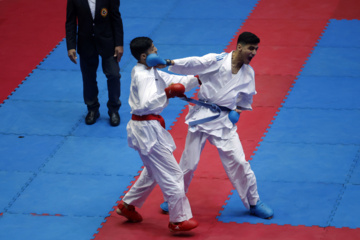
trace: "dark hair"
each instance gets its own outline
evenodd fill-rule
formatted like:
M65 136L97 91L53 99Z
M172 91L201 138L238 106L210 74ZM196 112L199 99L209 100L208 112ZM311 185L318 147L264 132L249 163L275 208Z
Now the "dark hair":
M250 32L245 32L241 33L238 37L237 44L239 44L239 43L243 45L250 44L258 44L260 43L260 39L254 34Z
M135 59L139 60L142 53L146 53L147 50L151 47L153 42L150 38L146 37L135 37L130 43L130 48L131 52Z

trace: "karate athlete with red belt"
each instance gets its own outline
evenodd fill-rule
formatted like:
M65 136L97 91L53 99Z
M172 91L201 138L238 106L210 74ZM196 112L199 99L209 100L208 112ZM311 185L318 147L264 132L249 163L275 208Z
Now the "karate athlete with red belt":
M127 126L127 133L128 145L138 151L145 167L135 183L123 198L117 209L117 213L125 217L130 221L134 222L138 222L142 221L142 217L135 209L135 207L141 207L153 189L158 183L165 198L168 202L169 212L169 223L168 228L172 231L188 231L198 226L197 221L193 219L192 213L189 202L185 194L183 177L183 173L173 155L175 148L175 144L171 135L165 128L164 121L160 114L169 103L168 98L184 96L184 92L198 86L198 79L193 76L182 76L170 74L162 71L158 71L154 66L159 67L166 67L166 62L152 64L146 61L148 55L157 53L157 49L150 38L144 37L139 37L132 40L130 44L131 53L138 61L131 74L131 82L129 102L131 109L132 117Z
M201 152L205 144L206 140L217 147L224 168L232 184L237 191L245 207L250 210L250 213L261 218L269 219L273 217L273 210L259 199L256 179L255 175L245 157L244 152L237 131L237 127L232 120L231 113L236 111L240 113L243 110L251 110L253 95L256 94L255 85L255 74L253 69L249 64L251 60L256 54L260 40L255 34L249 32L245 32L239 35L236 49L230 53L214 54L208 54L202 57L190 57L171 61L171 65L168 70L178 74L198 74L202 84L198 93L198 97L201 104L193 106L189 106L189 112L186 118L186 123L189 125L185 148L179 164L184 173L185 192L187 192L200 158ZM212 104L224 110L219 111L215 111L210 107L202 106L205 104ZM161 205L162 210L166 210L166 202Z

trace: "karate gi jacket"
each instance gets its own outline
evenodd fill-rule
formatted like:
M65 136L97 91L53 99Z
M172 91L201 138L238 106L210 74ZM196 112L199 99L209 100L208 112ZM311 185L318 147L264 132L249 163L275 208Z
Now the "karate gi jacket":
M146 65L138 63L132 70L131 77L131 81L129 101L128 101L131 108L131 114L142 116L151 114L160 115L163 110L169 103L164 90L168 86L172 83L182 83L185 87L185 91L189 91L193 88L198 86L198 80L193 76L183 76L170 74L153 68L148 68ZM129 146L141 152L142 154L147 155L155 144L159 143L172 152L176 147L172 137L168 131L162 127L158 121L154 120L140 121L130 120L127 126L127 138Z
M198 74L202 84L198 93L198 98L204 101L226 107L233 110L239 108L251 110L252 106L253 97L256 93L255 86L255 74L253 69L250 65L244 64L240 69L237 74L232 74L231 66L232 52L219 54L211 53L201 57L191 57L174 60L174 65L169 67L169 71L180 74ZM228 112L222 111L219 117L211 121L192 126L188 130L192 132L199 131L208 133L221 138L226 138L231 131L236 131L236 125L231 122L228 117ZM186 118L186 123L196 120L215 115L210 109L199 105L189 106L189 112Z

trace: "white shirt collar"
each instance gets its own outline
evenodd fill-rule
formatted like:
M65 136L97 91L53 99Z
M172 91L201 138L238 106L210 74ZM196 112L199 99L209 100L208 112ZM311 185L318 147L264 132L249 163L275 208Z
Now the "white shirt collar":
M95 18L95 12L96 0L88 0L89 5L90 9L93 19Z

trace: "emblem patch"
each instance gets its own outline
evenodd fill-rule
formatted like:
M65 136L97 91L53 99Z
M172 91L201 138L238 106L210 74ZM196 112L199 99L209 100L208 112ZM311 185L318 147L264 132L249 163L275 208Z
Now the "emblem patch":
M101 16L105 18L108 14L108 12L107 8L102 8L101 11Z

